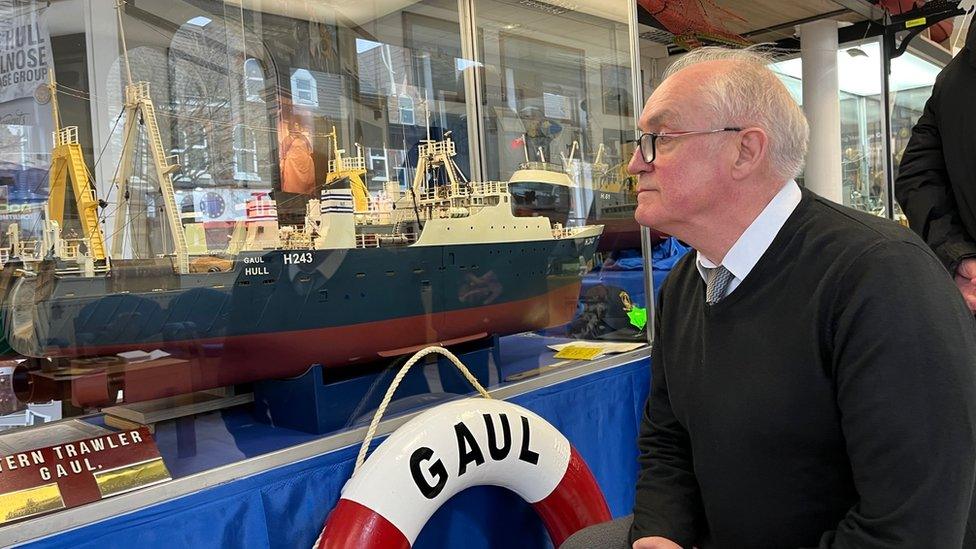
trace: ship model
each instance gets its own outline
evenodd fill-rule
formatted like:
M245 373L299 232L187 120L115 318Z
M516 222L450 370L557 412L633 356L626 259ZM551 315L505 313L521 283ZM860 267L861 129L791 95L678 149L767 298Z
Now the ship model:
M140 111L150 136L175 253L151 259L98 258L99 246L85 246L70 256L58 252L65 249L56 224L50 224L50 254L19 269L8 295L4 321L8 341L17 352L28 357L69 358L114 355L121 352L162 350L174 356L208 356L209 373L197 376L193 389L300 374L313 364L341 366L405 354L432 343L444 345L566 324L575 314L583 274L591 268L603 226L564 226L545 217L515 217L509 183L466 181L454 162L455 148L452 138L422 141L414 180L407 192L398 192L391 211L356 211L351 177L335 177L316 200L309 200L303 227L278 227L269 198L255 199L247 208L255 213L231 254L190 255L169 180L177 165L162 152L146 82L126 88L133 111ZM336 148L333 171L357 172L365 164L361 156L347 158ZM140 398L163 396L141 386ZM119 192L119 209L125 211L125 192Z
M171 177L181 169L178 158L165 152L148 83L132 81L120 15L125 75L124 140L115 179L115 218L111 240L104 236L97 210L107 204L97 198L77 140L77 129L56 127L52 171L68 175L52 179L51 196L40 242L26 242L11 234L11 256L4 268L2 330L8 344L27 360L19 365L13 381L22 400L69 398L77 407L111 403L122 388L127 402L216 387L301 374L314 364L333 368L403 355L431 344L447 345L566 324L576 313L582 276L591 269L603 227L514 215L510 183L467 181L455 163L456 149L449 132L439 139L422 140L413 182L403 189L394 181L374 200L363 181L367 168L359 145L351 156L339 147L335 129L329 173L319 198L307 201L303 224L280 226L276 201L260 192L246 202L246 220L237 225L226 249L215 253L190 246ZM146 142L162 200L158 201L173 253L146 258L128 257L123 244L131 219L144 213L131 206L128 186L137 145ZM82 235L62 234L67 182L78 209ZM140 364L121 364L118 354L139 351L170 356ZM62 376L70 380L70 396L54 384Z

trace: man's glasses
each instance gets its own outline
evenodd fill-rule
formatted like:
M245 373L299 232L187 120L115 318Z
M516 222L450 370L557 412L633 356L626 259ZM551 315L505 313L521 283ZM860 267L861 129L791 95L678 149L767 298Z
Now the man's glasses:
M656 159L656 145L659 138L674 138L692 135L709 134L724 132L737 132L742 131L742 128L736 127L727 127L722 129L706 130L680 131L661 133L641 133L637 140L642 156L646 163L650 164Z

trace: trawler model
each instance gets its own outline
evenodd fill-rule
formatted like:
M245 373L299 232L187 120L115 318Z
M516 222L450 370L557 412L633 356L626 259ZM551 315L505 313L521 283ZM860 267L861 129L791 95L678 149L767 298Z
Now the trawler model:
M391 213L392 231L373 232L354 210L352 188L339 181L323 190L320 200L310 200L304 228L282 227L279 248L270 250L241 250L222 267L196 273L185 253L153 260L111 260L107 272L83 272L61 258L47 259L18 280L11 293L7 323L10 342L23 355L42 357L76 357L161 349L178 356L192 348L221 356L223 374L194 388L299 374L313 363L336 366L403 354L432 343L451 344L497 334L506 334L563 324L573 318L582 276L591 265L603 226L564 227L544 217L519 218L512 214L511 196L507 182L466 182L453 162L454 144L448 135L442 141L422 141L416 177L411 188L399 196Z

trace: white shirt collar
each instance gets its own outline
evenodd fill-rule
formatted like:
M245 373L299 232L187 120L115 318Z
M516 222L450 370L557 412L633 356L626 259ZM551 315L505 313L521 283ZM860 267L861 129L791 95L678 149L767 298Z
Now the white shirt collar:
M740 236L727 253L721 264L729 270L734 277L727 290L726 295L736 288L754 267L782 228L801 200L802 194L795 181L789 180L780 190ZM701 277L706 280L706 269L714 268L718 266L698 251L696 264Z

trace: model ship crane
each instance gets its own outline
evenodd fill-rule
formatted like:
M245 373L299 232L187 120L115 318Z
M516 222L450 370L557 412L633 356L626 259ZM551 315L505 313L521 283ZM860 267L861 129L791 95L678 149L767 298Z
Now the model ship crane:
M78 249L68 241L61 241L58 231L64 228L65 195L69 181L77 207L83 236L82 240L86 245L86 271L92 270L95 264L104 267L107 262L104 240L98 217L99 202L90 183L91 175L84 161L82 150L78 140L78 126L70 126L62 128L57 100L57 92L53 72L49 70L49 84L53 115L54 130L52 133L53 145L50 173L50 190L48 204L48 223L57 224L53 228L54 240L63 246L55 246L55 254L65 259L78 258Z
M118 1L116 7L120 37L122 42L124 63L128 82L125 89L123 147L119 167L114 183L117 190L115 218L112 247L112 258L122 258L125 231L129 220L128 182L133 168L132 157L136 146L140 119L146 129L149 147L161 192L165 213L175 250L175 270L182 275L190 272L188 247L184 230L175 199L175 192L172 181L172 174L180 169L177 155L165 155L148 82L133 82L129 64L121 13L122 2Z
M326 136L331 138L333 143L332 158L329 163L329 171L326 178L326 186L330 187L345 178L349 180L353 198L355 213L363 213L368 210L369 198L367 186L364 179L367 171L362 148L358 143L355 144L356 150L356 155L351 157L345 155L345 150L339 148L336 128L333 125L332 132Z

